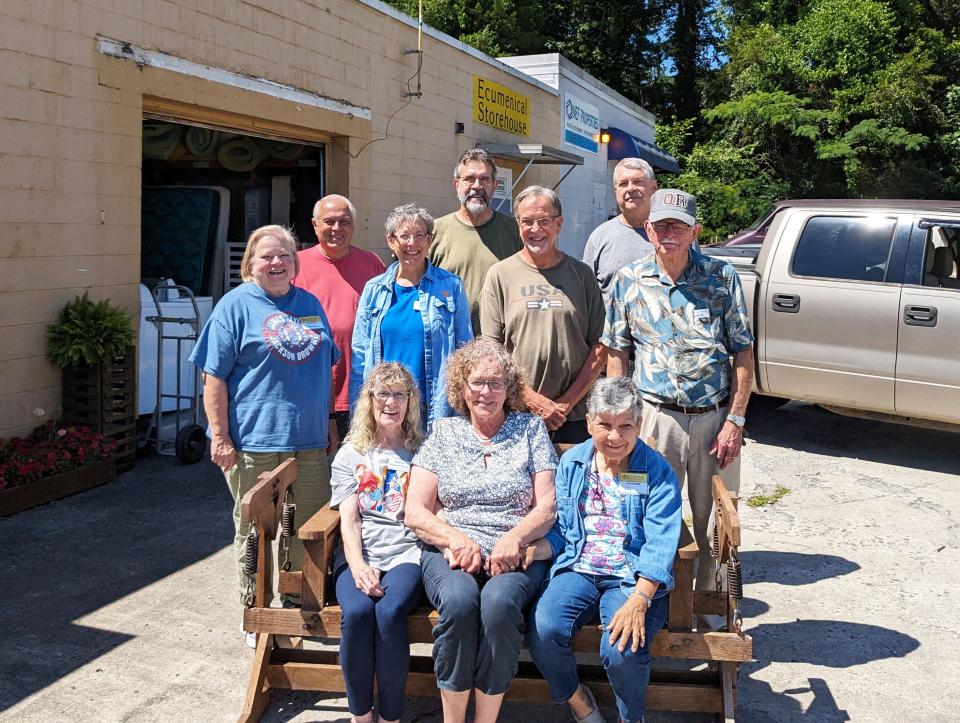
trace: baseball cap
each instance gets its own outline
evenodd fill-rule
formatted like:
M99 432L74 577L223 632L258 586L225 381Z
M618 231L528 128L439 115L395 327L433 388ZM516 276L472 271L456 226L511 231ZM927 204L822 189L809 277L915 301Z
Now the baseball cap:
M666 219L674 219L685 222L691 226L696 225L696 196L677 189L662 189L657 191L652 195L649 217L651 223Z

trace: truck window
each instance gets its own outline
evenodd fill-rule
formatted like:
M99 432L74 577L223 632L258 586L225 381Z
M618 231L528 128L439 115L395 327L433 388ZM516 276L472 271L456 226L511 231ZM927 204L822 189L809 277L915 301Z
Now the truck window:
M924 260L924 286L955 289L960 289L960 279L958 275L957 250L960 233L956 228L934 226L929 229L926 241Z
M885 279L888 259L896 226L896 218L872 217L815 216L808 220L797 243L792 263L791 270L794 275L864 281L881 281Z

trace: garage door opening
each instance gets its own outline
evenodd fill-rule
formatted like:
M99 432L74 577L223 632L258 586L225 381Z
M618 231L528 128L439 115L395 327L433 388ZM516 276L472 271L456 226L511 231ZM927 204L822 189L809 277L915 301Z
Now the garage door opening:
M315 242L311 222L313 204L325 194L325 145L251 134L223 128L182 123L166 118L145 118L142 122L141 261L138 409L144 438L175 439L180 426L194 420L199 407L197 370L188 360L198 328L202 328L219 298L241 283L240 264L248 236L256 228L273 222L290 227L305 246ZM159 427L169 424L156 416L180 418L185 409L190 419L176 419L172 434ZM162 373L162 409L157 411L158 377ZM186 287L182 293L164 288L172 284ZM186 320L182 323L156 321L157 317ZM174 341L170 337L183 337L186 341Z

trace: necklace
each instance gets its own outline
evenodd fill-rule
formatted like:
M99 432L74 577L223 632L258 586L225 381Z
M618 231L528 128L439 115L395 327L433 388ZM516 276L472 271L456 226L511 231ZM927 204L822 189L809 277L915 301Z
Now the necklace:
M606 492L603 485L601 473L599 471L595 456L593 457L591 468L588 491L588 500L592 505L594 511L599 511L601 515L607 516L608 510L606 504ZM614 482L618 481L620 475L611 475Z

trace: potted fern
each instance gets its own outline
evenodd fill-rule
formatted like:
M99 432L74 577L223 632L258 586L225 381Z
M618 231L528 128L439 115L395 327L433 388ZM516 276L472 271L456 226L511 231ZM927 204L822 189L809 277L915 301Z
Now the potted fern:
M62 415L64 423L85 425L114 441L114 458L119 471L133 467L136 447L135 432L136 417L134 328L130 318L123 310L106 300L93 302L86 292L64 306L59 313L56 322L48 328L47 358L62 368Z

